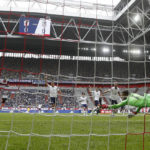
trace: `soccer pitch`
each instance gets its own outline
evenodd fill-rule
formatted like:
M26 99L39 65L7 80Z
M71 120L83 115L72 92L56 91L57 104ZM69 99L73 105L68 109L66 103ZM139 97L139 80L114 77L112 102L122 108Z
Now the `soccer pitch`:
M55 116L45 116L45 114L19 114L9 113L11 114L4 113L0 113L0 150L27 150L25 149L34 150L48 150L48 148L51 150L88 150L125 150L125 140L126 142L126 150L143 150L143 140L144 138L144 149L147 150L150 148L150 133L145 133L143 138L144 126L144 116L137 116L129 119L125 116L118 116L112 117L107 115L101 116L73 116L73 117L68 114L61 116L58 114ZM150 132L150 116L146 114L145 125L145 132L149 132ZM129 134L130 133L134 134L126 136L127 130ZM3 132L6 131L11 131L13 132Z

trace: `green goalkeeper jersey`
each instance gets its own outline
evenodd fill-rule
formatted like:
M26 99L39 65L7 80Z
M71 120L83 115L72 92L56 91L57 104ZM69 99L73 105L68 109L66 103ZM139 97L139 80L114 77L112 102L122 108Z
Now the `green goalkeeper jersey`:
M138 95L140 94L133 93L129 95L125 101L124 99L121 103L113 105L108 106L108 108L112 109L116 109L123 106L128 105L138 107L137 113L138 112L139 112L141 108L146 107L150 107L150 94L144 94L144 96Z

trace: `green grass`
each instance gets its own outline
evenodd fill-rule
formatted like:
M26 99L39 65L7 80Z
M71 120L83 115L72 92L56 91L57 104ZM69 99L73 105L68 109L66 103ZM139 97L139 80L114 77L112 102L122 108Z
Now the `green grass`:
M105 116L87 116L89 117L81 116L76 116L72 117L66 114L66 117L58 116L47 116L36 114L6 114L4 113L0 115L0 150L5 150L7 144L7 150L25 150L29 147L29 150L48 150L48 146L50 150L68 150L68 146L70 150L87 150L89 147L89 150L125 150L125 135L112 135L115 134L126 134L128 129L128 133L142 133L144 129L144 116L137 116L129 119L125 116L119 116L111 117L107 115ZM142 150L143 146L143 135L127 135L127 150ZM144 141L145 150L149 150L150 144L149 140L150 138L150 134L144 134ZM150 116L146 116L146 132L150 132ZM68 137L72 132L72 136L76 134L84 135L93 134L90 136L74 136ZM63 137L55 136L49 137L50 133L52 135L63 135ZM11 130L15 132L1 132L2 131L9 131ZM32 136L24 135L34 133ZM37 136L33 135L36 134L43 135L41 136ZM111 136L105 136L109 134ZM100 136L94 136L96 135L102 135ZM126 123L128 119L128 124Z

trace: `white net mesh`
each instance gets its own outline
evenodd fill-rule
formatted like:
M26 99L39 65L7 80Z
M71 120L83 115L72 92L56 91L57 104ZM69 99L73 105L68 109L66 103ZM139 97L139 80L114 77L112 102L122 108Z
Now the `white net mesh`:
M9 150L13 149L18 150L24 149L41 150L46 149L51 150L72 150L76 149L83 150L96 150L100 149L111 150L135 150L148 149L149 145L149 127L148 125L150 117L146 114L150 111L146 101L149 95L143 93L149 93L150 80L149 79L149 58L150 49L149 36L149 0L111 0L92 0L94 1L85 0L73 1L63 0L56 1L52 0L28 0L24 1L12 0L1 0L0 7L0 59L1 63L0 72L0 82L2 104L0 111L0 149L5 150ZM125 90L145 96L144 97L144 103L139 114L132 118L128 118L130 113L135 110L130 107L129 100L127 106L116 110L100 108L111 104L114 99L119 104L122 100L119 93ZM57 89L58 95L52 96L51 90L45 83L52 84L53 81ZM118 82L118 90L115 95L110 89ZM99 101L94 94L97 88L101 93ZM84 93L88 107L83 106ZM101 102L98 110L95 100ZM52 98L57 97L55 100L56 107L53 102ZM113 99L114 96L118 97Z

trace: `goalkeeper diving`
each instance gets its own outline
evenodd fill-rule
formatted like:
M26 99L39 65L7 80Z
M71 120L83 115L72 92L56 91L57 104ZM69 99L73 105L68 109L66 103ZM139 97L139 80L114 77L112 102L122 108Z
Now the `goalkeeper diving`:
M146 94L145 92L144 96L138 95L140 94L132 93L130 94L128 90L124 90L126 91L123 91L121 96L123 101L117 104L113 105L102 105L101 108L106 109L104 108L112 109L116 109L127 105L136 107L138 109L127 116L130 118L134 116L138 113L140 112L141 108L148 107L150 107L150 94Z

